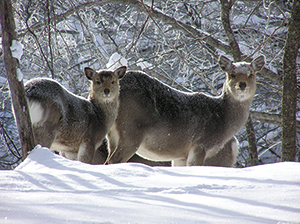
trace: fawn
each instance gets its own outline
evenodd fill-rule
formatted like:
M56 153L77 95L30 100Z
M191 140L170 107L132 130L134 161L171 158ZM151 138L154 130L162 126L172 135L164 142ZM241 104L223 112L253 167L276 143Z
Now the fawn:
M39 78L33 79L26 83L25 90L29 106L30 115L33 127L35 142L51 149L55 151L59 151L61 155L74 161L77 157L79 161L87 163L92 163L93 161L95 150L101 145L104 138L116 119L119 105L119 80L123 78L127 69L125 65L113 71L107 71L105 70L97 72L89 67L84 68L84 73L87 79L91 81L90 91L88 100L82 97L77 96L70 92L56 81L46 78Z
M220 96L214 97L201 93L187 93L177 90L142 72L136 71L127 72L125 78L120 81L120 103L117 119L108 133L109 155L106 163L113 163L126 162L135 152L144 158L156 161L172 161L173 166L185 165L189 166L194 165L204 165L205 160L214 156L224 145L228 141L242 128L248 117L249 111L256 88L256 72L261 70L265 63L264 56L260 56L254 59L251 63L243 62L233 62L224 56L220 56L218 62L220 67L226 74L226 80L223 86L223 90Z

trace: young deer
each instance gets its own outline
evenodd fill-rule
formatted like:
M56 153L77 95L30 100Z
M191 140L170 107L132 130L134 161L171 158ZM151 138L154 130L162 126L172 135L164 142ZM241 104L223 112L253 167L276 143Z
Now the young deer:
M125 162L136 152L143 157L155 161L164 161L173 160L173 166L184 165L203 165L205 160L214 156L224 145L228 141L240 130L248 118L249 110L256 89L255 78L255 73L263 68L264 64L264 56L259 56L250 63L241 62L234 63L225 57L220 55L218 63L221 69L226 72L226 80L224 84L222 94L217 97L212 97L202 93L187 93L176 90L149 76L142 72L135 71L127 72L126 77L120 81L120 105L117 119L108 134L109 146L109 155L107 163L112 163Z
M57 82L53 80L45 78L38 78L28 81L25 86L26 96L28 100L31 119L36 143L49 148L52 150L59 151L62 156L74 160L78 157L78 160L87 163L92 163L95 151L101 144L104 138L116 119L119 105L119 80L124 77L127 67L123 66L113 71L103 71L97 72L90 68L85 68L84 71L86 78L91 81L90 94L88 99L74 95Z

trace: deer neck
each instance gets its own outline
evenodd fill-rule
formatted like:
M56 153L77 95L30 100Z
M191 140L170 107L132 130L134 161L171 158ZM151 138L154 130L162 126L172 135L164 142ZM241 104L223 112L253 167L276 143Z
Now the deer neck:
M252 102L252 98L246 100L240 101L235 99L229 95L227 91L223 91L221 98L223 99L225 114L225 118L227 125L227 130L231 130L234 134L240 130L248 119L250 107Z
M95 109L98 114L104 114L106 121L108 127L112 126L112 125L117 117L119 105L119 101L118 98L111 99L107 100L102 100L100 101L95 98L91 96L89 98L91 103L93 104Z

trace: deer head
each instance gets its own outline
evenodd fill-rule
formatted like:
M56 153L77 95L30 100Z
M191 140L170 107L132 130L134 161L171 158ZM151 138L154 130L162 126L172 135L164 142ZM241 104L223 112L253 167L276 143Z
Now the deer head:
M224 92L227 93L236 100L241 101L247 100L251 99L254 95L256 90L256 72L260 71L264 67L265 61L264 56L260 56L254 59L251 63L243 62L237 62L235 63L230 60L224 56L221 55L218 60L219 66L226 74L226 81L224 84Z
M127 68L126 66L121 66L123 67L120 67L114 71L101 71L97 72L91 68L85 67L84 70L85 75L88 80L92 81L92 83L90 91L90 96L92 99L95 98L99 100L102 99L106 101L110 101L117 97L119 93L119 80L123 78L125 75Z

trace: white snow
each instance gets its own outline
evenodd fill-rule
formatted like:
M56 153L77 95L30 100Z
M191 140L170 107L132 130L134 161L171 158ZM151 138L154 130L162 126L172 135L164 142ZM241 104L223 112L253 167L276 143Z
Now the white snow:
M116 52L113 54L112 54L110 58L108 63L106 65L107 69L111 69L114 70L122 66L128 66L128 62L127 59L126 59L120 55Z
M3 77L0 76L0 86L3 86L7 81L7 79Z
M248 25L251 24L256 24L254 25L263 24L265 23L265 20L262 19L255 15L252 15L249 19L249 15L241 14L238 15L233 18L233 23L236 25L245 25L245 23L248 19Z
M46 148L37 147L15 170L7 171L0 171L0 223L28 223L32 224L39 223L168 223L280 223L300 223L300 163L289 162L265 165L246 168L192 167L154 167L133 163L129 163L110 165L90 165L68 160L52 153Z
M18 81L21 82L22 81L24 76L21 70L19 69L21 68L17 68L16 70L17 76Z
M154 66L153 65L145 61L142 60L144 59L140 59L138 60L136 65L141 67L142 70L147 69L147 68L150 69Z
M12 40L12 46L10 46L11 51L12 53L12 57L13 57L19 60L19 62L23 54L24 45L19 42L16 40Z

